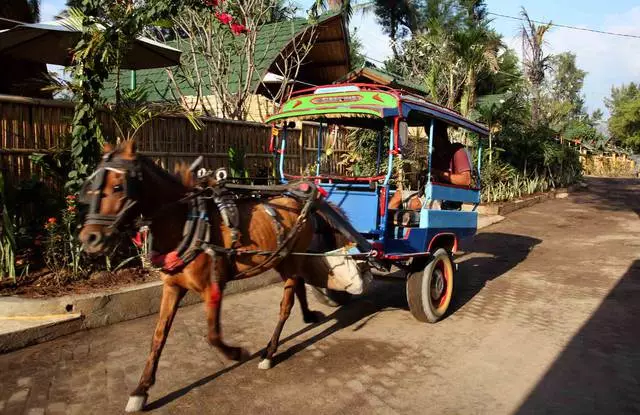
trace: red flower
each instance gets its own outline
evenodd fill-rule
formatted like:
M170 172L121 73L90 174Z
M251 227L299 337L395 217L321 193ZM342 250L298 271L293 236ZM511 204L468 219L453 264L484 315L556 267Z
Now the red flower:
M221 23L225 25L229 24L233 19L233 18L230 14L226 13L224 13L216 12L215 16L220 22ZM232 26L232 31L233 29L233 24Z
M72 195L68 195L66 198L67 201L74 201L76 200L76 196Z
M230 25L231 31L236 35L237 35L248 32L248 29L242 24L236 23L234 23Z
M219 3L219 1L217 0L205 0L204 2L206 6L213 7L217 7Z
M55 217L50 217L47 221L48 224L56 224L57 220Z
M77 210L75 206L68 206L67 210L72 213L75 213Z

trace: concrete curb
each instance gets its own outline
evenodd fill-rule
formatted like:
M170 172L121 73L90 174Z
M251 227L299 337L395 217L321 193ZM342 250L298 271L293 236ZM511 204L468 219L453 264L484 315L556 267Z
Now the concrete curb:
M28 316L32 321L24 328L9 332L0 333L0 353L5 353L12 350L46 341L82 330L100 327L154 314L159 311L162 288L162 280L108 292L66 296L42 300L17 297L0 297L0 321ZM225 289L225 295L235 294L257 289L281 281L280 277L275 271L271 270L256 277L230 282ZM203 300L195 293L189 292L181 303L181 307L198 303ZM52 316L66 315L70 318L51 322ZM34 319L41 318L41 324L33 324Z

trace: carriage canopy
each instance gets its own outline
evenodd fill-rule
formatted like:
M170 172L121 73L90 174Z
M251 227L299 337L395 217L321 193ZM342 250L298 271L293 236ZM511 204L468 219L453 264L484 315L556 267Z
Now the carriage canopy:
M323 86L299 91L283 104L280 111L267 119L266 123L277 123L285 121L316 121L330 123L335 122L345 125L359 126L382 129L385 124L384 120L400 116L406 120L409 126L422 126L431 119L436 119L455 127L463 128L483 136L488 136L489 132L486 126L467 119L460 114L443 106L430 102L423 98L403 91L382 86L366 84L343 84L337 85Z

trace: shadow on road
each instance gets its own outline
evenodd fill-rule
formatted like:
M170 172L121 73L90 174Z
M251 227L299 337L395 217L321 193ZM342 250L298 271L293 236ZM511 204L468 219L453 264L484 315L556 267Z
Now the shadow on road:
M607 414L640 413L640 260L636 260L590 318L572 339L518 410L517 414Z
M586 178L590 190L572 193L571 198L579 204L585 204L600 210L611 211L631 211L635 213L640 217L640 180L631 178L605 178L590 177Z
M280 340L280 347L272 362L274 366L321 340L338 331L358 323L354 330L360 330L372 316L387 309L407 308L407 304L404 293L404 284L388 281L375 281L367 295L353 300L349 305L341 307L316 324L310 325ZM252 355L245 361L234 364L215 373L190 384L150 403L146 406L144 410L152 410L160 408L194 390L247 363L255 364L263 350L260 350ZM284 344L334 319L333 323L319 333L286 349Z
M360 330L379 313L395 309L408 309L406 298L404 279L394 281L384 280L374 281L367 294L338 309L318 324L308 326L281 340L280 350L274 357L274 366L338 331L354 325L353 331ZM499 277L524 260L534 245L541 241L537 239L518 235L499 233L479 233L472 241L465 243L471 251L489 255L479 258L471 258L461 263L460 277L456 290L456 300L452 305L454 311L472 299L484 286L486 282ZM252 355L249 360L232 365L175 391L147 405L146 410L158 409L173 401L231 371L249 362L256 363L255 359L260 356L262 350ZM285 344L328 322L333 322L330 326L309 338L285 348Z
M481 256L472 257L458 262L459 268L455 285L455 295L449 313L454 313L466 304L482 290L488 281L499 278L525 260L533 248L543 241L539 239L521 235L491 232L481 232L470 240L464 241L461 245L462 250L467 253L481 254Z

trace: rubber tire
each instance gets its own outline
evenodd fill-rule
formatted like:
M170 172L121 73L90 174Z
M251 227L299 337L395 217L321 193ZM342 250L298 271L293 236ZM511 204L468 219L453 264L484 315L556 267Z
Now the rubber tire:
M345 291L338 291L325 288L313 287L312 285L312 292L316 300L325 305L334 308L348 304L352 298L352 294Z
M423 270L415 271L409 275L406 286L406 294L409 307L411 313L418 321L431 323L435 323L441 319L446 313L453 297L454 279L454 268L449 253L444 249L440 247L434 254L431 260ZM444 262L445 274L447 267L450 273L450 278L447 279L446 295L448 296L441 310L437 310L435 306L432 304L430 290L433 273L438 262Z

